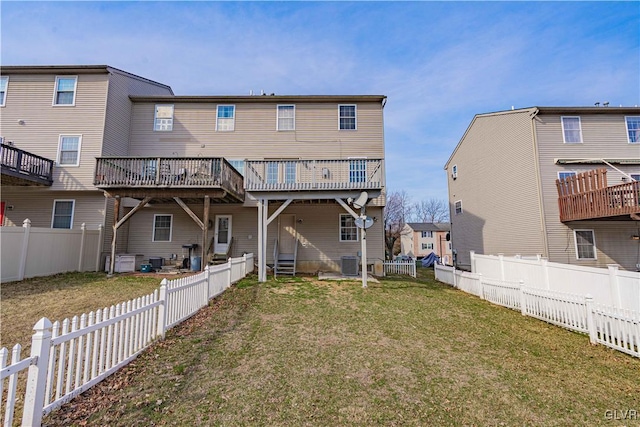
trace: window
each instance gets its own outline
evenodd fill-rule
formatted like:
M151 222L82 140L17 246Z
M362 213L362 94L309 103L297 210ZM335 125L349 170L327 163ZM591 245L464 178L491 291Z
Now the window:
M244 178L244 160L228 160L228 161L232 167L234 167Z
M216 131L234 131L235 109L235 105L217 105L217 114Z
M296 163L294 162L286 162L284 163L285 171L284 169L285 177L285 183L295 183L296 181Z
M171 131L173 125L174 105L155 105L154 126L154 131Z
M154 214L153 237L153 242L171 242L172 234L172 215L166 215Z
M424 238L432 238L433 236L433 232L431 231L422 231L421 233L421 237Z
M69 77L56 77L55 85L54 100L53 105L58 106L62 105L73 106L75 105L75 98L77 79L76 75Z
M463 212L462 207L462 201L460 200L455 202L455 215L461 214Z
M577 173L574 171L569 171L565 172L558 172L558 179L562 181L568 177L575 176Z
M350 160L349 165L349 182L354 183L362 183L366 182L367 173L366 170L366 160Z
M266 182L269 184L274 184L278 182L278 166L277 162L267 162L266 165Z
M4 107L5 105L8 82L9 77L5 76L1 76L3 77L0 77L0 107Z
M562 117L562 124L564 143L582 143L581 124L580 117Z
M339 105L339 130L356 130L356 105Z
M277 105L277 131L286 131L295 130L295 105Z
M453 179L456 179L458 175L458 172L457 165L453 165L452 168L451 175Z
M425 250L433 250L433 243L422 243L422 249Z
M358 241L358 229L355 223L355 218L349 214L340 214L340 241L343 242L354 241Z
M79 164L81 141L81 135L60 135L59 140L59 146L57 162L59 165L74 166L78 166Z
M626 122L628 141L630 143L640 143L640 116L625 117Z
M574 230L575 241L576 249L576 255L577 259L596 259L595 237L593 230Z
M73 220L74 208L75 200L54 200L52 219L51 228L62 229L71 229L73 224Z
M640 181L640 174L630 174L631 178L635 181Z

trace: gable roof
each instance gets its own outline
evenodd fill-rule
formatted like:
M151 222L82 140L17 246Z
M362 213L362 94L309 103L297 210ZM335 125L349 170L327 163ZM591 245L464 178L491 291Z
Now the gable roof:
M422 231L450 231L450 223L407 223L406 225L413 229L415 231L421 232Z

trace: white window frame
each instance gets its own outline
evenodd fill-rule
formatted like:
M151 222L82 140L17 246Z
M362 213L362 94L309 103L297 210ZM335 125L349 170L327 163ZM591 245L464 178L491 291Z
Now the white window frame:
M637 181L640 181L640 172L636 172L638 173L629 173L629 176L631 176L631 178Z
M154 214L154 216L152 226L152 242L164 242L162 243L172 242L173 220L173 214ZM156 234L155 236L156 226L156 218L160 216L169 217L170 217L169 236L169 240L156 240Z
M296 131L296 108L295 104L278 104L276 110L277 114L276 115L276 130L285 132L288 131ZM281 107L292 107L293 117L280 117L280 112ZM292 128L288 128L284 129L280 126L280 119L287 120L293 119L293 123ZM289 111L288 109L286 110L283 109L283 111Z
M421 233L421 237L424 238L433 238L433 231L422 231Z
M453 180L457 179L458 175L458 169L457 165L453 165L452 167L451 174Z
M569 174L572 176L578 175L576 171L558 171L557 174L557 178L560 180L564 179L562 177L561 179L561 174Z
M8 90L9 82L9 76L0 76L0 82L4 80L4 91L0 90L3 94L2 98L0 101L0 107L5 107L6 103L6 99Z
M216 108L216 122L215 131L218 132L231 132L235 131L236 106L232 104L219 104ZM220 118L219 116L219 112L221 107L233 107L233 115L232 120L231 129L220 129L219 122ZM228 118L221 118L224 119L230 119Z
M355 219L351 214L345 213L346 214L340 213L339 216L339 225L338 229L339 235L339 241L342 242L348 242L352 243L355 242L359 242L359 228L354 224L355 229L356 227L356 239L354 240L343 240L342 237L343 233L342 232L343 228L342 223L342 218L344 217L348 217L355 221Z
M357 105L355 104L339 104L338 107L338 129L341 131L356 131L357 129ZM341 120L343 117L341 115L341 107L354 107L354 128L352 129L343 129L341 126ZM344 118L352 118L350 117L346 117L346 115Z
M173 127L173 123L175 114L175 104L155 104L154 109L154 115L153 130L160 132L167 132L172 131ZM159 107L171 107L171 117L169 118L164 117L158 118L158 111ZM167 122L161 122L165 120ZM158 121L161 120L160 124Z
M561 116L562 133L563 139L564 144L579 144L583 143L583 139L581 123L581 116ZM567 141L566 136L566 132L567 130L571 131L575 131L575 129L565 129L565 119L577 119L578 123L579 141Z
M55 77L55 82L53 95L52 106L57 107L71 107L75 106L77 91L78 76L70 76L63 75ZM57 103L58 93L59 93L58 89L59 79L74 79L73 99L71 104L61 104Z
M455 215L459 215L463 213L462 200L459 200L454 202L454 211ZM458 212L458 205L459 203L460 211L461 212Z
M640 124L640 116L625 116L625 123L626 133L629 145L630 144L640 144L640 130L639 128L636 132L638 135L638 139L635 141L631 141L630 134L629 123L629 119L633 119L638 121Z
M244 177L245 173L244 174L245 160L243 159L226 159L233 168Z
M367 161L367 157L348 157L349 163L349 183L361 183L363 184L367 182L368 173L367 170L368 163ZM363 169L357 169L359 168L352 169L352 166L356 165L363 165ZM363 180L353 180L354 177L361 177Z
M56 161L56 165L62 167L77 167L80 165L80 161L82 141L82 134L59 134L59 138ZM77 158L76 163L72 164L61 164L62 143L62 139L66 137L77 137L78 139Z
M75 213L75 199L54 199L53 204L51 222L51 228L54 229L54 225L56 210L56 206L58 202L70 202L72 203L71 214L70 222L70 226L68 229L73 229L73 225ZM55 228L58 229L66 229L68 228Z
M434 250L434 244L432 243L422 243L421 246L421 250Z
M573 230L574 238L574 244L576 259L579 260L597 260L597 248L596 244L595 233L593 229L575 229ZM577 233L580 232L590 232L593 238L593 257L591 258L582 258L579 256L577 238Z

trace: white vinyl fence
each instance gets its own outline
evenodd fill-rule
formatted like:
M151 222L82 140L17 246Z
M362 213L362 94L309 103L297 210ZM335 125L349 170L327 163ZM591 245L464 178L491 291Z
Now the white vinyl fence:
M521 311L522 315L529 316L572 330L589 334L590 340L593 344L598 343L640 358L640 312L596 303L590 294L582 295L524 286L528 283L521 279L517 282L485 278L483 274L464 272L448 266L435 265L435 279L496 304Z
M81 229L56 229L31 227L30 219L25 219L22 227L0 227L0 261L2 266L0 279L2 283L21 280L25 278L50 275L70 271L98 271L103 238L103 228L101 224L96 230L89 230L83 222Z
M408 261L404 262L396 261L383 261L384 274L393 274L408 275L415 278L416 276L416 265L415 261Z
M17 385L21 372L26 373L26 388L22 418L22 426L40 426L43 416L67 402L126 365L155 340L163 338L167 330L192 316L210 300L253 271L254 261L252 253L216 266L207 266L203 272L186 278L162 281L159 289L149 295L59 322L52 323L43 317L34 327L30 357L21 359L21 345L14 346L9 365L9 352L6 348L0 349L0 396L4 397L0 413L4 413L3 426L11 426L14 421ZM4 395L5 383L9 384Z

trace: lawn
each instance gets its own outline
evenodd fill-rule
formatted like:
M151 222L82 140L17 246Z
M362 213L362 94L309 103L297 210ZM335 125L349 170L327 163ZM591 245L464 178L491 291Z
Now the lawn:
M611 420L630 410L640 411L640 360L600 346L590 346L588 337L562 329L491 304L435 281L431 270L422 270L420 279L388 278L363 289L358 281L332 282L296 277L259 284L254 276L241 281L188 321L170 331L166 337L125 368L44 420L47 426L90 425L133 426L162 425L230 425L309 426L372 425L504 426L631 425L637 420Z

